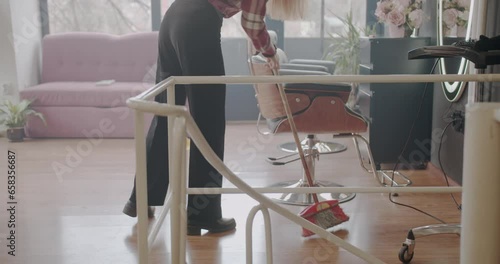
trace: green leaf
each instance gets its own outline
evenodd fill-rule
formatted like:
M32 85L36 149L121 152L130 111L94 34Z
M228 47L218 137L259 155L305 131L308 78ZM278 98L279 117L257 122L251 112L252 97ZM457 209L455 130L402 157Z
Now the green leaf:
M0 108L0 113L1 123L9 127L22 127L26 124L28 116L33 115L39 118L43 121L45 125L47 125L45 120L42 114L36 111L31 108L31 103L34 101L28 100L23 100L16 104L13 103L7 99Z
M359 46L360 48L359 39L361 30L353 24L352 11L347 14L345 18L342 18L335 15L338 19L342 21L346 29L345 32L339 33L327 33L330 37L330 44L326 50L323 59L333 60L336 63L335 74L359 74Z

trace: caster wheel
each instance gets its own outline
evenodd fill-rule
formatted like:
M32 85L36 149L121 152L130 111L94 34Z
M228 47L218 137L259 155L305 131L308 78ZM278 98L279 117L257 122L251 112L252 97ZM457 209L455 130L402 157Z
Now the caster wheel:
M408 245L403 245L399 252L399 260L404 263L410 263L411 259L412 260L414 253L413 251L410 256L408 253Z

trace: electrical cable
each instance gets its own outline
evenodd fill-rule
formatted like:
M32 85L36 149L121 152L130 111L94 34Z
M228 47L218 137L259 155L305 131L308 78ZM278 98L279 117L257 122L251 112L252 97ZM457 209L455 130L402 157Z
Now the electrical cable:
M405 151L407 147L414 129L417 120L420 115L425 97L428 87L429 83L425 83L424 91L422 94L420 102L415 119L414 120L410 129L409 134L402 150L392 170L391 183L391 187L395 186L394 185L394 180L395 172ZM390 193L389 198L390 202L394 203L394 204L406 207L412 209L428 216L446 225L446 222L435 216L413 206L397 202L392 199L392 195ZM434 64L430 72L432 75L440 59L437 59Z
M448 107L444 112L441 117L444 120L450 113L450 111L451 109L454 104L455 103L451 102L450 103Z
M450 182L449 184L448 176L442 163L441 154L442 145L444 136L447 130L454 122L459 121L463 121L463 119L458 119L454 118L453 112L450 112L450 110L454 104L453 101L442 116L442 119L447 123L443 131L440 136L439 142L438 153L438 163L443 173L443 176L446 182L448 188L449 186L450 188ZM450 194L458 210L461 210L461 204L458 203L453 193Z
M447 186L450 187L449 181L446 173L441 161L441 147L443 142L443 138L447 129L452 125L454 121L458 121L455 119L454 119L446 125L441 135L440 139L440 143L438 149L438 162L441 169L446 182ZM459 211L460 209L461 211L461 204L458 204L458 203L453 193L450 193L451 196Z

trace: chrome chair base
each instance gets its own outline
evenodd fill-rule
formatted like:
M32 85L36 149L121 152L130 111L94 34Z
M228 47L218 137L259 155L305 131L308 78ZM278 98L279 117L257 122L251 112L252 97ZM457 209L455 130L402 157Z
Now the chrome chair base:
M279 203L291 205L306 206L314 204L314 200L311 194L295 193L284 193L282 194L271 194L267 195L273 200ZM342 203L352 200L356 194L354 193L318 193L317 195L319 201L330 200L335 199ZM302 179L298 181L286 181L274 184L268 187L284 187L288 188L311 187L308 183ZM316 179L314 187L343 187L343 186L332 182L326 181L317 181Z
M317 150L320 154L328 154L342 152L346 150L347 150L347 146L344 145L339 143L331 142L325 142L319 141L321 142L316 143L313 148ZM280 144L278 148L283 151L292 153L296 153L298 152L296 144L293 142L290 142L286 143ZM301 143L304 150L308 148L308 144L307 139L306 139L301 142Z
M367 139L359 134L349 133L347 134L339 134L332 137L337 138L352 137L361 167L367 172L372 174L378 181L382 186L389 187L405 187L411 185L412 181L402 173L396 170L393 176L392 174L392 170L377 170L375 164L371 151L370 145ZM367 149L368 159L368 164L365 164L361 153L359 144L358 140L363 141ZM399 179L399 181L396 180L396 175ZM389 183L385 182L389 180Z
M391 170L378 170L376 171L377 177L383 186L388 187L405 187L409 185L411 185L411 180L404 174L398 171L394 171L394 175L392 175L393 171Z
M414 228L409 231L406 239L403 243L398 255L400 261L404 263L408 263L412 260L414 255L415 241L417 237L422 237L431 235L442 234L456 234L461 235L461 224L438 224L436 225L430 225L418 227Z

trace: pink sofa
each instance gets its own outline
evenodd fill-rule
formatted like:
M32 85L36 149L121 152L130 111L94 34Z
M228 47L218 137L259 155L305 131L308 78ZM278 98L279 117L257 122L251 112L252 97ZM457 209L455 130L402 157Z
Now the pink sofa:
M20 98L34 100L32 108L44 114L47 122L47 127L39 119L31 118L26 125L26 136L34 138L88 138L92 137L111 138L134 138L134 112L126 106L126 100L140 93L154 85L157 55L157 32L137 33L122 36L118 36L99 33L89 33L79 32L48 35L42 41L42 62L41 83L24 89L20 93ZM146 115L146 127L148 127L152 118L151 114ZM106 84L97 83L104 80L114 80Z

